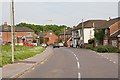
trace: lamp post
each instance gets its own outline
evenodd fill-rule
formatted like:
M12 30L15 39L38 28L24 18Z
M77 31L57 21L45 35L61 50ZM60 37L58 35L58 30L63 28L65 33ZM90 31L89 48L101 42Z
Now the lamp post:
M15 32L14 27L14 0L11 0L10 5L11 3L10 8L11 12L10 10L11 14L10 13L11 20L11 29L12 41L12 62L14 62L14 58L15 46L14 33L15 33L14 30Z

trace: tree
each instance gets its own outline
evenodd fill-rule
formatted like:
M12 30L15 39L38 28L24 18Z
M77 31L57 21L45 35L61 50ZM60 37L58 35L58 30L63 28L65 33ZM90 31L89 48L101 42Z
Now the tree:
M104 43L103 42L103 41L105 33L105 29L97 29L99 30L95 30L95 35L94 35L96 39L97 41L98 39L99 45Z
M25 23L20 23L15 26L23 27L27 27L32 29L32 31L33 29L36 34L37 34L37 33L42 31L47 32L52 32L58 36L59 36L59 35L62 31L63 33L65 28L71 28L64 25L59 25L61 26L57 25L38 25Z

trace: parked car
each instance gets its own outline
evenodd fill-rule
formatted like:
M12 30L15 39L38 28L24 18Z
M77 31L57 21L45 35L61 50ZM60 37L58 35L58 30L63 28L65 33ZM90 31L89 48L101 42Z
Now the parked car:
M30 43L24 43L24 46L32 46L30 47L36 46L34 44Z
M43 43L40 45L45 48L47 47L47 44Z
M59 43L59 46L62 47L65 45L63 43Z
M56 44L53 44L53 48L59 48L60 47L58 43L54 43Z

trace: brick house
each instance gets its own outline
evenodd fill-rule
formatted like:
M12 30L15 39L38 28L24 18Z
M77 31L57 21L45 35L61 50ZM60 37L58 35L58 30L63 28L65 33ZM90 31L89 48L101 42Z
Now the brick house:
M23 45L23 38L25 42L32 42L36 35L32 29L25 27L15 27L15 43L18 44ZM2 39L2 43L11 43L12 36L11 35L11 28L10 27L4 28L2 25L0 28L0 35Z
M82 22L77 25L77 26L72 29L72 41L73 47L76 47L82 45L84 42L84 44L88 44L88 40L92 38L94 38L94 30L95 28L99 28L102 27L103 24L106 23L106 20L89 20ZM83 37L84 34L84 39ZM82 27L83 25L83 29Z
M112 19L111 19L107 21L108 22L104 24L102 28L105 29L105 34L104 38L103 45L106 45L111 44L111 45L119 48L120 50L120 35L119 37L120 33L120 17Z
M41 32L38 34L39 38L42 38L43 40L42 44L43 43L46 43L48 45L53 44L57 42L58 42L58 36L51 32ZM38 41L39 43L39 40ZM41 42L41 41L40 40L40 42Z

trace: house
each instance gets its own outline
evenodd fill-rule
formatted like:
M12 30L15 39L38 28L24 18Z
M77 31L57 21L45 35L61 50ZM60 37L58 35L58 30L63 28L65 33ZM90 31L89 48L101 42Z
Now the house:
M59 34L59 38L62 42L63 43L65 44L63 45L70 47L71 43L72 32L70 28L69 30L67 30L64 32Z
M35 38L36 35L32 29L25 27L15 27L15 44L18 45L16 44L21 45L23 45L23 41L27 43L31 43ZM3 41L1 42L6 44L7 43L11 43L12 39L11 32L11 27L8 27L0 26L0 36L2 40Z
M58 36L51 32L40 32L38 35L39 38L38 41L41 45L41 43L46 43L48 45L53 44L57 42L58 42Z
M89 39L94 38L94 29L100 27L102 27L102 23L103 24L107 21L105 20L88 20L79 24L75 27L72 29L72 41L73 47L76 47L81 45L85 46L82 44L87 44Z
M111 44L111 45L119 48L120 50L120 17L112 19L111 19L107 21L108 22L104 24L103 27L99 28L102 29L100 28L105 29L105 34L103 42L103 45L106 45Z

